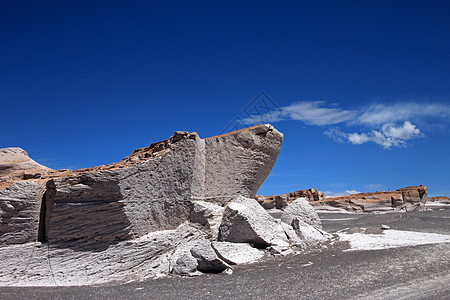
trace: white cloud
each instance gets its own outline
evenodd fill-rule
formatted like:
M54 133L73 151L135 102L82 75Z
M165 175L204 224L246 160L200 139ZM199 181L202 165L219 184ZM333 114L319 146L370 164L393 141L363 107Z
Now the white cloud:
M355 126L367 128L364 132L355 131L350 133L343 132L338 128L332 128L327 130L325 134L340 142L348 142L357 145L372 142L381 146L385 149L390 149L394 147L398 147L405 146L407 141L424 136L417 126L410 121L412 121L435 126L441 124L450 118L450 105L446 104L432 103L417 103L411 102L407 103L385 104L380 103L369 106L360 110L349 110L343 109L334 104L323 101L303 101L299 102L295 102L287 106L281 107L261 115L253 115L241 120L242 123L246 125L262 123L272 123L285 120L291 120L300 121L308 125L322 126L327 125L333 125L343 123L348 126Z
M347 138L349 139L347 140L353 144L362 144L368 142L370 139L368 135L364 133L360 134L356 133L350 133L352 134L348 134Z
M375 126L387 123L394 122L416 119L416 118L437 117L445 118L450 115L450 105L431 103L427 104L411 103L398 103L394 104L375 104L367 108L362 110L360 116L355 121L358 123L371 126Z
M273 122L284 120L292 120L301 121L309 125L332 125L355 119L357 115L357 111L347 110L336 107L330 107L330 105L323 101L304 101L300 102L296 102L268 113L260 115L251 116L242 120L246 124Z
M404 121L403 125L397 126L391 122L383 125L380 130L373 130L367 133L346 133L337 128L334 128L325 132L329 136L339 142L348 142L359 145L369 142L373 142L380 145L385 149L390 149L393 147L397 147L404 146L408 140L424 136L415 125L408 121Z
M346 190L344 191L348 194L357 194L362 193L356 190Z
M357 112L350 110L345 110L335 107L326 107L326 102L322 101L304 101L294 103L289 106L282 108L283 112L289 117L289 119L295 120L302 121L310 125L331 125L340 123L351 120L355 118L357 114Z

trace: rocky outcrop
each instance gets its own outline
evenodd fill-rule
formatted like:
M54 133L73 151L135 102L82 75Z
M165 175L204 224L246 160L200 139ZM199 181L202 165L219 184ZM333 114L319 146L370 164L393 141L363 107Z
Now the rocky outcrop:
M0 282L11 285L74 285L97 284L115 280L136 280L173 274L190 276L203 272L231 272L230 264L253 262L263 256L269 248L280 253L302 244L300 231L271 217L253 198L272 168L280 150L283 135L269 125L260 125L203 140L195 133L177 132L169 139L137 150L117 163L74 171L68 170L53 171L45 168L29 168L26 176L9 171L1 178L0 197L0 255L3 259L0 263ZM25 167L17 167L9 160L9 170L18 170ZM13 153L23 153L16 149ZM8 163L0 161L0 166Z
M107 248L110 244L142 236L150 232L174 229L189 219L195 201L203 201L223 205L237 195L253 197L260 186L271 170L280 150L283 135L270 125L260 125L223 135L202 140L197 133L177 132L170 139L136 150L118 163L74 171L65 170L31 175L44 185L52 179L56 186L56 193L51 201L51 216L46 215L48 229L43 239L62 247L75 247L90 250ZM34 206L34 224L38 218L42 197L41 193L26 193ZM14 189L9 189L4 196L13 199L17 196ZM22 153L15 148L5 153ZM37 236L29 236L28 242L37 240ZM8 175L5 180L15 179Z
M319 191L315 188L304 190L300 190L286 194L269 196L267 197L259 195L255 196L255 199L266 209L270 209L274 208L278 209L282 209L288 206L290 203L299 198L306 198L309 202L317 201L325 199L325 195Z
M358 212L368 212L391 211L402 211L423 210L427 199L427 186L411 186L393 191L369 193L363 193L334 197L328 197L323 200L312 202L311 203L317 210L329 210L333 208L342 210Z
M362 193L340 196L327 196L315 189L301 190L294 192L281 195L274 195L267 197L257 195L255 198L265 209L279 209L284 210L288 209L295 200L301 198L306 200L313 205L315 210L334 211L371 212L391 211L395 210L400 211L423 210L427 201L427 186L413 186L399 189L394 191L367 193Z
M6 178L13 179L27 179L32 178L38 176L35 174L46 173L53 170L36 162L29 157L27 152L20 148L14 147L8 148L0 148L0 182L5 180Z
M48 225L49 219L48 217L51 212L55 191L55 186L52 180L47 181L29 180L16 182L6 188L0 190L0 244L18 244L33 241L45 241L45 237L49 229Z

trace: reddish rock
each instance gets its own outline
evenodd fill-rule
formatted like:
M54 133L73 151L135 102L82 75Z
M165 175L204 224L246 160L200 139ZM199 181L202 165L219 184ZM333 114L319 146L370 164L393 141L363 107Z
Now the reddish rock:
M315 187L310 189L300 190L293 192L280 195L274 195L266 197L264 196L258 195L254 198L266 209L271 209L273 208L282 209L295 200L299 198L307 198L310 202L317 201L324 199L325 195L317 190Z

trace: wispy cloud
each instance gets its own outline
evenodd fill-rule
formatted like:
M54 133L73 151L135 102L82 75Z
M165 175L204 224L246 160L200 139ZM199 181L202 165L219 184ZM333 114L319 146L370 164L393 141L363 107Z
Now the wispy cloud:
M249 124L256 123L275 122L285 120L290 120L301 121L309 125L317 125L317 126L338 124L347 121L353 120L357 115L356 111L342 109L333 104L329 104L324 101L303 101L301 102L296 102L288 106L281 107L271 112L261 115L251 116L243 120L244 123Z
M345 190L345 193L350 194L357 194L362 193L356 190Z
M338 128L332 128L324 133L337 141L342 142L349 142L356 145L365 144L363 143L372 142L381 146L385 149L390 149L393 147L400 147L406 145L406 141L424 136L416 126L409 121L405 121L402 125L398 126L392 123L388 123L383 125L380 130L372 130L367 133L347 133L343 132Z
M355 121L361 124L372 126L375 126L387 123L424 118L434 117L443 118L450 116L450 105L431 103L427 104L411 103L397 103L395 104L375 104L361 110L359 117Z
M242 120L244 124L271 123L288 120L300 121L308 125L325 126L341 124L350 127L359 127L356 129L343 131L339 128L328 128L324 133L336 141L359 145L371 142L379 145L384 149L390 149L405 146L409 140L425 137L416 124L435 124L450 119L450 105L439 103L421 103L409 102L389 104L378 103L356 110L344 109L335 104L322 101L302 101L295 102L288 106L280 107L261 115L253 115Z
M344 110L340 108L336 107L329 107L330 105L323 101L305 101L303 102L297 102L290 105L282 108L284 113L292 120L302 121L309 125L332 125L340 123L351 120L355 118L357 114L355 111L349 110Z

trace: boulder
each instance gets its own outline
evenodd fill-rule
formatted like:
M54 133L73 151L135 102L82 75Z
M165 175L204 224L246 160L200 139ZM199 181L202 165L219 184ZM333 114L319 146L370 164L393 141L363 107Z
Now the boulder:
M295 200L285 208L281 216L281 221L287 224L291 225L293 219L297 217L306 223L313 226L317 228L322 228L322 224L318 215L306 198L299 198Z
M191 249L190 251L193 257L197 259L198 264L197 269L202 272L207 273L220 273L230 268L230 266L218 257L211 245L211 242L204 239L198 241Z
M213 137L204 139L204 162L204 187L203 200L208 201L213 201L224 205L238 195L253 198L260 187L271 171L281 148L281 144L284 136L272 126L268 124L256 126Z
M307 245L316 244L322 242L324 242L332 236L328 234L305 222L299 217L295 217L292 221L291 225L301 240L307 244Z
M256 200L239 196L225 207L222 222L219 228L219 233L218 240L239 243L249 243L258 248L265 248L272 245L289 245L286 235L280 223L266 212L264 209Z
M281 222L281 224L285 233L288 238L289 242L290 245L298 247L303 247L305 243L293 228L292 226L287 224L283 222Z
M276 196L275 199L275 208L278 209L282 209L286 207L287 207L288 203L287 199L288 199L287 197L282 195L283 196Z
M217 239L218 231L222 218L222 213L223 215L224 208L216 204L203 201L194 201L192 210L190 216L190 222L197 223L203 226L210 232L210 236L213 240Z
M409 211L414 210L423 210L425 205L427 201L427 187L423 186L412 186L396 190L402 193L402 195L403 201L405 205L405 209Z
M211 242L203 238L194 241L178 248L172 256L171 259L171 268L170 273L178 275L186 275L191 276L200 275L197 271L205 273L220 273L231 268L228 264L219 258L211 245Z
M196 258L191 254L191 249L196 242L188 244L175 249L177 250L172 254L170 261L170 273L175 275L192 276L199 275L199 272L197 270L198 263Z
M211 244L213 248L219 257L220 258L227 263L233 265L251 263L256 261L262 258L265 254L262 250L251 247L251 245L246 243L239 243L221 242L215 241Z

